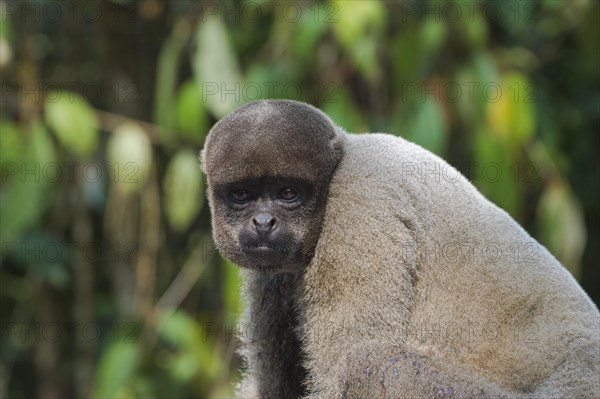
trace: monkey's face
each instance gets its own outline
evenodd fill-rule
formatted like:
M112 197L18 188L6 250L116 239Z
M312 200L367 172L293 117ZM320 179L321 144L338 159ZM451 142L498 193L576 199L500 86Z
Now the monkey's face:
M221 254L241 266L262 271L295 271L306 267L312 258L320 235L331 179L343 155L344 136L326 115L309 105L287 100L264 100L244 105L222 119L211 129L201 154L203 171L207 174L209 203L211 208L214 241Z
M319 201L316 187L308 182L300 179L273 177L266 177L231 183L219 184L214 187L213 207L214 217L213 231L217 245L222 254L242 267L266 271L293 271L306 266L313 254L320 228L318 206Z

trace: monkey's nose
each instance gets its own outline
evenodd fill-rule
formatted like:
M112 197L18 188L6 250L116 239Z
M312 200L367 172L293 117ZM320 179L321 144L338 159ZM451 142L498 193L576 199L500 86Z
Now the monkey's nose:
M261 233L267 233L271 231L274 227L276 222L274 217L268 213L263 213L256 214L253 218L253 223L257 231Z

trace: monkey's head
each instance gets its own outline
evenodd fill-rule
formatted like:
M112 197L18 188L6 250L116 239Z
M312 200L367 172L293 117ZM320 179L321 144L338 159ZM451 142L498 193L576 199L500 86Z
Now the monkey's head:
M242 106L221 120L211 129L201 154L203 170L208 178L208 194L212 218L213 236L218 249L224 256L241 266L262 271L292 271L301 269L310 263L319 237L331 178L343 155L343 135L327 116L312 106L299 102L284 100L264 100Z

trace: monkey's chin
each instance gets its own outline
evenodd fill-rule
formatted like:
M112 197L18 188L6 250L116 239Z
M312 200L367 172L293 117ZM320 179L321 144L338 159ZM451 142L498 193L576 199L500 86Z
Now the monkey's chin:
M238 263L240 266L255 270L270 272L277 272L294 271L298 269L297 262L293 261L292 252L289 247L272 244L258 244L254 245L247 245L242 248L242 261Z

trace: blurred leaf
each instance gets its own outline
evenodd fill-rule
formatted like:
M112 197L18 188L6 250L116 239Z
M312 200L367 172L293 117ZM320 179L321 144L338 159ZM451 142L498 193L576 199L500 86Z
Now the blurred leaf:
M406 20L403 26L391 40L389 50L391 57L394 72L391 76L396 83L397 88L401 94L403 99L414 87L419 85L424 80L424 76L428 69L428 64L434 62L439 50L446 41L448 34L448 27L443 21L439 21L434 18L429 17L422 21L411 18L403 17ZM407 97L411 100L412 96Z
M15 159L14 163L8 164L2 160L3 180L7 179L0 192L0 233L2 243L19 241L19 237L23 231L35 225L45 211L49 203L47 195L50 183L43 171L46 166L55 162L55 156L54 145L43 125L36 123L29 134L21 134L22 141L16 140L25 144L24 151L9 157ZM16 162L15 155L22 161ZM15 149L21 145L16 144Z
M523 74L517 72L503 76L500 84L497 88L493 89L493 93L500 92L499 96L492 94L497 100L488 99L487 106L487 120L489 132L505 137L512 146L515 147L525 143L531 136L535 128L535 124L533 104L535 100L532 86Z
M461 88L461 95L456 104L456 110L459 115L461 122L465 124L467 128L465 135L473 135L473 127L480 125L480 119L482 116L475 105L475 91L470 89L475 81L475 73L474 69L467 66L461 68L457 71L455 80L457 85Z
M154 110L155 119L156 123L167 128L163 133L167 135L168 129L175 129L175 93L178 75L178 67L181 54L186 45L189 34L185 32L190 29L184 22L180 22L174 29L172 34L164 42L161 48L158 60L156 83Z
M202 99L201 94L199 90L200 86L196 84L193 80L189 80L182 85L177 100L177 125L182 134L193 142L201 145L204 141L206 130L206 116Z
M465 7L461 7L463 17L459 20L459 25L460 31L464 37L470 48L475 49L482 48L486 45L488 33L488 27L482 16L478 11L471 14L473 16L464 17L470 13L469 9L471 5Z
M447 36L447 29L446 25L442 19L437 20L434 18L427 18L425 22L420 30L420 42L424 48L427 53L433 53L437 52L440 47L444 42Z
M2 140L2 146L0 146L0 159L3 165L20 162L21 158L26 147L23 136L16 124L5 120L0 120L0 129ZM2 173L5 173L5 168L2 168Z
M360 38L355 42L351 53L358 68L364 77L372 81L376 79L380 74L380 67L379 67L377 51L378 46L376 37L369 36Z
M130 383L138 368L141 358L141 348L139 344L135 343L125 343L120 341L115 343L111 343L104 351L97 368L91 397L104 398L116 398L131 397L130 388L127 387Z
M190 381L198 374L199 370L199 364L198 360L193 353L180 352L177 357L172 358L173 361L170 366L170 372L173 377L179 381Z
M182 231L189 227L199 212L203 205L204 199L202 182L203 178L196 154L190 150L182 150L173 157L168 165L164 180L165 200L165 212L171 226L177 231Z
M421 82L422 66L426 53L422 44L414 38L419 36L421 24L420 25L410 18L391 40L389 49L391 56L393 73L391 76L395 83L396 88L401 95L402 100L408 84L411 88Z
M379 35L383 31L386 20L386 13L385 9L380 1L355 1L331 0L337 10L336 17L340 22L333 24L333 31L338 41L342 46L350 55L359 70L366 78L371 80L377 78L380 72L377 51L377 44L379 41Z
M248 89L248 99L252 101L261 99L274 98L278 97L278 90L275 90L274 84L281 82L281 75L279 70L279 65L275 65L271 64L267 65L257 63L250 66L247 73L247 87L251 88L252 86L256 87L256 90L252 90Z
M6 5L2 5L0 8L0 17L2 21L0 25L0 39L5 40L11 40L12 42L13 36L13 21L16 22L15 18L8 18L8 15ZM3 51L7 51L7 50L0 48L0 52ZM0 45L1 47L4 43ZM4 65L1 66L4 67Z
M473 170L474 174L473 178L475 186L489 199L514 217L517 217L520 210L521 197L517 185L508 173L510 165L514 163L509 149L506 142L503 138L495 136L489 133L484 129L480 129L477 133L475 147L475 162L473 166Z
M203 96L202 100L208 109L215 117L220 118L226 115L239 106L242 99L241 92L243 84L241 75L236 56L230 43L227 29L219 17L215 15L209 15L205 22L199 23L195 36L196 49L192 59L192 66L196 82L200 85L200 91Z
M247 74L246 83L242 92L242 96L243 100L248 102L260 99L275 98L286 98L296 100L302 100L303 88L297 81L302 77L294 75L295 71L288 67L288 63L281 61L265 64L255 64L250 67Z
M379 0L373 1L355 1L351 2L340 0L331 0L337 10L336 17L340 21L333 26L334 33L342 45L347 48L351 48L355 41L373 29L381 29L385 22L385 9Z
M434 101L432 97L428 95L425 102L417 103L417 110L413 117L409 122L407 126L407 139L423 147L436 154L442 156L446 153L447 141L447 136L445 122L443 113L439 103Z
M292 47L301 60L310 61L314 61L314 55L318 40L320 39L327 30L328 24L326 24L329 15L326 9L325 4L321 3L315 3L310 6L312 10L319 10L317 16L312 12L303 12L300 20L294 26L296 30L291 38L293 44Z
M117 127L109 139L107 146L107 159L109 163L109 167L113 175L111 181L124 193L129 194L138 191L146 182L152 163L152 150L150 142L144 131L138 124L130 122L125 122Z
M548 186L542 195L538 208L539 232L540 241L544 244L571 273L575 278L579 278L581 273L580 262L585 246L587 236L582 208L567 185L562 182L554 182Z
M181 310L176 310L172 311L166 311L161 315L158 330L161 337L176 346L194 346L194 343L199 340L198 332L198 327L196 321L185 312Z
M161 317L159 324L159 333L161 337L172 344L176 347L176 352L167 358L165 365L172 376L180 381L190 381L197 377L200 372L207 373L213 366L212 362L214 360L206 339L209 332L219 331L220 326L208 325L201 326L191 317L183 311L177 310L172 312L167 310ZM211 336L212 340L216 337Z
M459 109L464 117L463 122L471 125L474 131L487 117L487 107L492 97L495 93L493 89L500 86L497 68L495 63L488 51L483 50L475 53L470 64L458 73L461 88L463 93L459 102Z
M48 98L53 100L48 100L45 105L45 119L63 145L70 150L81 156L89 156L96 150L98 138L98 120L93 109L84 98L72 92L66 91L55 91L49 93Z
M485 49L474 54L472 62L476 77L476 82L479 84L475 93L482 97L486 91L482 89L482 85L493 83L499 83L499 77L496 64L490 53Z
M353 101L349 92L345 88L341 87L322 105L322 109L336 124L349 131L357 133L369 131L369 127L364 119L361 111Z

